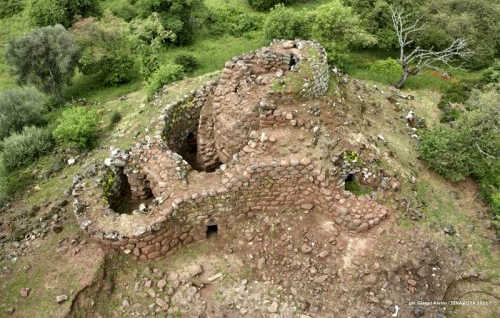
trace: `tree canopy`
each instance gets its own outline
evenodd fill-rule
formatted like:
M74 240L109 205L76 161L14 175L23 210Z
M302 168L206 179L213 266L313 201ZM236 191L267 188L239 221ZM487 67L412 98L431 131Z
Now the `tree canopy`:
M54 25L35 29L29 33L15 40L11 40L8 44L6 55L6 60L13 68L13 72L17 77L18 82L21 84L31 83L37 87L43 92L54 95L56 97L61 98L61 92L64 85L68 83L73 75L80 56L80 52L71 35L62 25Z

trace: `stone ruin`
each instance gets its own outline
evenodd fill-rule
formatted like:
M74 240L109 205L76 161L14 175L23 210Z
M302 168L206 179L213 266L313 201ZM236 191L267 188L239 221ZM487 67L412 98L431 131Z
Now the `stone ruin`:
M226 63L218 81L209 83L178 101L166 106L162 114L153 123L156 133L146 137L127 151L112 149L110 158L94 165L82 176L75 176L72 191L74 211L81 228L104 245L131 255L140 260L154 259L167 254L193 241L204 241L213 231L224 236L224 231L238 227L239 222L269 211L296 211L300 213L322 213L330 216L337 235L347 231L352 233L368 231L382 221L389 211L368 195L357 197L343 188L346 179L355 177L368 182L377 178L374 172L356 164L365 159L357 156L360 151L348 151L345 145L335 156L326 158L315 151L322 145L334 149L339 142L349 146L350 140L334 138L335 126L329 132L322 117L318 99L329 100L328 92L331 79L325 50L317 42L296 40L292 41L274 41L270 46L245 55L235 57ZM305 141L308 146L291 149ZM159 97L154 103L161 106L162 101Z

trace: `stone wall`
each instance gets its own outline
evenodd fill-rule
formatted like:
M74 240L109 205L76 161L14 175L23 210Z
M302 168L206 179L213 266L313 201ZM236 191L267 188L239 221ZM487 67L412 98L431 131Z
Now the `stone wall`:
M327 175L326 171L317 164L312 163L309 158L291 158L276 162L261 163L244 167L235 166L224 173L219 184L213 187L206 187L200 191L187 191L181 195L175 195L162 204L152 208L154 215L160 215L148 224L137 225L131 233L125 233L115 230L107 231L86 222L83 227L89 235L106 245L132 254L139 259L153 259L190 242L205 240L208 225L217 225L220 232L233 228L242 220L253 218L258 213L269 211L302 211L306 213L320 213L330 215L338 233L345 230L361 232L369 229L381 222L387 216L387 210L368 197L357 198L351 194L338 188ZM90 207L80 200L80 194L74 195L76 205L94 209L99 206ZM78 181L74 187L84 190L85 186ZM286 217L294 217L293 214Z

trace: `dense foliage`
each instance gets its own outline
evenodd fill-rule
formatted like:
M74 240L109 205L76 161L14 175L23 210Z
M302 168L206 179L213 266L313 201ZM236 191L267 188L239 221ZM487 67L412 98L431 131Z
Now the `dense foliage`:
M18 169L26 166L30 164L40 157L52 151L54 144L51 134L47 129L33 126L29 127L25 127L22 132L13 134L2 141L2 150L1 161L4 169L8 171Z
M13 133L20 133L25 126L40 125L45 122L41 116L44 110L44 95L33 89L11 89L0 92L0 141Z
M169 63L162 65L158 70L154 72L145 88L147 94L149 98L152 98L159 89L165 85L183 78L184 68L180 65Z
M423 134L419 149L421 158L432 169L454 181L460 180L469 176L473 177L480 182L482 195L492 204L500 191L500 110L498 103L498 96L496 92L489 91L478 93L478 97L469 103L470 111L463 114L455 123L453 127L441 126Z
M253 8L260 11L265 11L270 9L279 4L287 4L293 2L293 0L248 0L249 5Z
M16 40L10 41L7 48L6 57L7 62L12 65L14 74L17 75L17 79L20 84L30 83L34 85L42 91L60 98L63 86L68 83L73 75L80 56L80 52L71 35L63 26L59 25L36 28L36 29Z
M275 39L284 39L307 38L310 32L310 29L306 17L302 12L298 12L281 4L273 8L270 12L264 24L264 32L266 39L270 40Z
M199 65L198 61L193 55L189 54L179 54L181 55L177 55L174 59L174 63L182 66L184 70L186 73L190 73L194 71Z
M247 33L252 31L256 31L260 29L262 24L262 19L260 15L253 13L244 11L236 7L229 6L225 6L215 10L211 9L204 15L203 20L204 23L212 35L218 36L224 34L230 34L236 36L242 36Z
M189 43L192 39L193 33L193 26L190 20L193 11L201 5L201 0L137 0L135 4L138 9L139 13L142 18L148 18L153 13L157 13L165 30L170 30L176 34L176 43L181 44Z
M83 74L89 75L93 76L96 80L105 85L115 85L129 81L132 75L134 60L131 53L126 24L120 19L107 12L102 19L98 21L94 18L88 18L78 21L71 30L75 37L76 41L82 49L82 56L78 65Z
M329 56L329 61L338 64L342 64L347 58L349 49L355 47L363 47L371 45L375 43L375 39L365 31L361 23L359 16L353 12L351 8L342 4L339 0L335 0L330 3L319 7L312 26L312 36L322 44L328 50Z
M31 25L40 27L61 24L68 28L72 25L76 18L84 18L92 16L96 17L101 15L101 10L98 0L30 0L27 6L27 10Z
M23 9L23 1L21 0L0 0L0 19L10 17L22 11Z
M95 144L99 127L99 118L97 113L95 110L82 107L73 107L66 110L62 113L61 118L58 125L53 132L54 139L60 143L65 145L76 146L81 149L89 149Z
M164 45L169 42L173 43L177 38L176 34L172 31L165 28L158 13L153 13L145 19L136 19L131 22L129 26L131 34L132 47L134 51L138 56L140 67L140 72L145 78L149 78L160 66L159 55Z

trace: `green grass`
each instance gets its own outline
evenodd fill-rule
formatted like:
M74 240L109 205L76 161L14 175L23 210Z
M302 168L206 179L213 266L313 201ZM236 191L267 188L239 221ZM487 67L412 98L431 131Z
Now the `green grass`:
M61 266L65 266L69 255L62 255L55 252L60 240L76 233L79 229L76 224L67 224L62 232L57 234L51 235L47 240L43 241L36 251L29 255L21 258L15 263L9 263L5 261L0 262L0 268L7 266L11 268L12 272L0 285L0 293L2 301L0 301L0 313L5 313L6 309L10 307L15 307L17 317L51 317L62 316L63 312L69 309L71 300L61 305L56 304L55 297L63 293L69 294L70 291L77 291L81 288L80 282L82 271L78 264L69 265L64 271L59 270ZM19 296L19 291L23 288L30 288L32 289L28 297L24 299ZM27 271L22 268L30 264L31 268Z
M198 36L193 44L187 46L170 48L163 53L161 60L165 61L170 61L174 59L176 55L183 54L192 54L199 62L199 67L189 76L194 77L219 70L223 68L226 61L237 55L265 46L267 42L263 40L262 34L259 32L248 33L245 37L236 37L228 35L213 38L213 37Z
M113 86L104 86L98 83L91 77L78 73L73 80L72 84L64 89L64 96L66 100L70 102L84 97L87 101L101 103L142 89L143 83L142 79L137 75L129 82L121 85Z
M387 74L377 73L370 70L371 65L378 60L385 59L389 57L396 58L398 57L388 52L373 50L351 52L351 61L344 67L344 71L353 77L379 82L384 84L391 85L399 81L399 76L391 76ZM438 91L444 93L454 85L454 82L479 80L481 76L481 72L471 72L463 70L448 70L452 80L446 80L440 77L439 74L431 70L424 70L422 73L415 76L410 76L403 89L420 90L429 90Z
M8 18L0 19L0 90L6 89L10 88L15 87L16 83L15 78L10 75L10 67L6 63L5 58L6 46L9 41L14 38L23 34L28 31L30 27L26 19L22 15L21 13Z
M373 190L371 187L359 184L356 180L352 181L345 182L345 190L346 190L352 193L357 196L360 196L371 193Z

